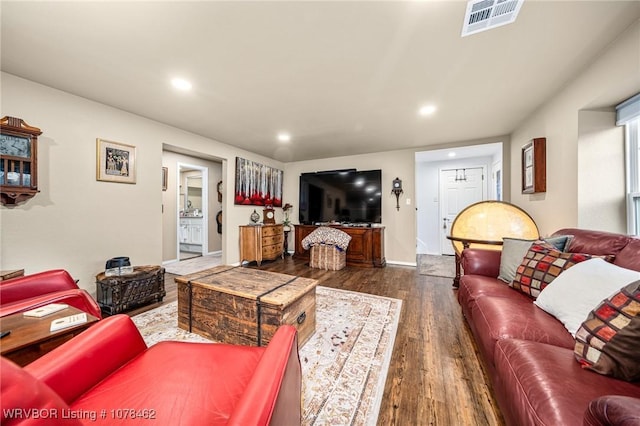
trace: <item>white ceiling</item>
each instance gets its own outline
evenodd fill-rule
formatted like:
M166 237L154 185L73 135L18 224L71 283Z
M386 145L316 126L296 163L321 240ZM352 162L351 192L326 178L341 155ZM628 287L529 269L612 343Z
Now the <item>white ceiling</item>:
M429 162L456 161L470 158L485 157L497 157L501 158L503 146L501 141L496 143L487 143L464 147L455 147L443 149L434 149L423 151L419 151L415 153L415 162Z
M640 1L544 1L526 0L515 23L467 37L460 37L466 1L383 2L307 1L151 2L147 1L1 2L1 67L3 71L286 162L436 145L508 134L589 63L628 26L640 18ZM177 93L168 81L176 75L191 80L194 89L187 93ZM432 102L439 108L430 118L417 116L419 106ZM293 136L289 144L276 141L276 134L286 130ZM601 106L608 106L622 99L600 99Z

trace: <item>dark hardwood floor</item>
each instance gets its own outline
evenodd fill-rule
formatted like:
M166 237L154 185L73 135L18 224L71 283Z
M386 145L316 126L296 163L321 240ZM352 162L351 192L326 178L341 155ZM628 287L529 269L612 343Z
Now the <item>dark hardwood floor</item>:
M358 268L348 267L339 271L327 271L309 268L308 264L288 258L263 263L259 269L318 279L318 285L402 299L403 306L377 425L504 425L503 421L478 357L475 345L460 311L451 279L419 275L414 267L390 266L383 268ZM166 274L165 278L167 294L163 304L177 299L174 275ZM157 306L151 305L128 313L132 315ZM250 267L258 268L254 262Z

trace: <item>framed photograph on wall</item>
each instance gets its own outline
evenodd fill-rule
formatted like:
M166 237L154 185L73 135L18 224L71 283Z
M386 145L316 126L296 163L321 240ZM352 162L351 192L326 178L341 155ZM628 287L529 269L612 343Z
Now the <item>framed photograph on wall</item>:
M546 138L536 138L522 148L522 194L528 194L546 192Z
M136 184L136 150L135 146L105 140L97 138L97 168L96 179L101 181Z

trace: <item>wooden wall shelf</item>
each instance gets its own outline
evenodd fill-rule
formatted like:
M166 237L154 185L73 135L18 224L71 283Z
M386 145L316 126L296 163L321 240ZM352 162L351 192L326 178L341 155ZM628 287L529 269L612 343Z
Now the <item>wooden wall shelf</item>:
M37 183L37 139L42 133L40 129L30 126L21 119L5 116L0 121L0 202L5 205L15 205L32 197L38 192Z

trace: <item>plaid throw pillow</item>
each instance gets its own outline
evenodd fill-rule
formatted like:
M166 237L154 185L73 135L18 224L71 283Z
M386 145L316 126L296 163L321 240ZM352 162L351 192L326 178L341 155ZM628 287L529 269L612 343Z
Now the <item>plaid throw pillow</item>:
M522 262L516 271L516 275L510 286L530 296L535 299L546 286L550 283L563 271L578 263L598 256L594 256L587 254L561 252L549 243L542 241L536 241L532 245L525 256Z
M576 333L576 342L574 350L576 359L583 367L605 375L609 375L623 380L632 381L640 379L640 281L635 281L600 303L588 316Z

